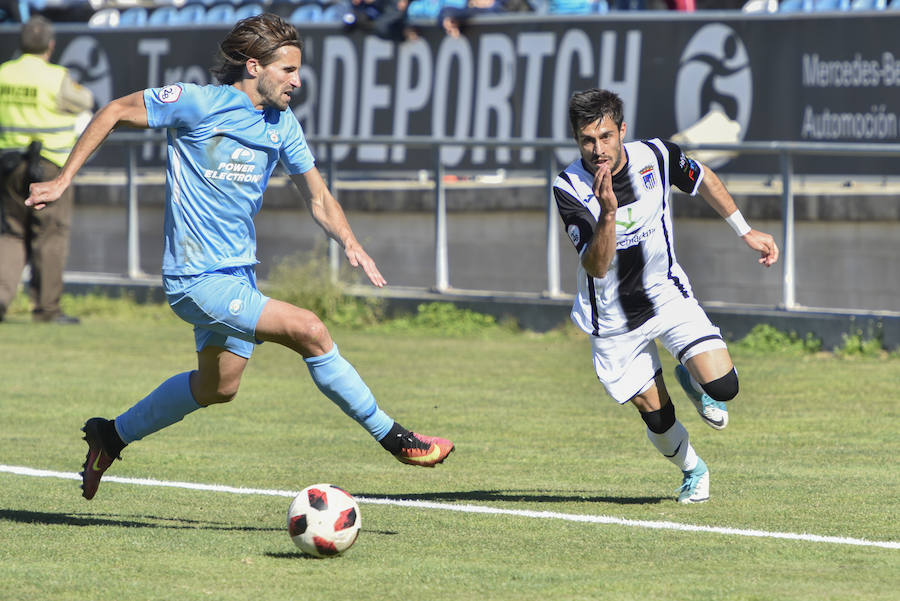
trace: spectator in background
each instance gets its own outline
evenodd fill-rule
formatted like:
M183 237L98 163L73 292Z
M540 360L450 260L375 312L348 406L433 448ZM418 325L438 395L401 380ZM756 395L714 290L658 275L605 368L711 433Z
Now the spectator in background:
M673 10L687 12L696 12L696 0L666 0L666 4L669 10Z
M526 0L468 0L465 7L444 6L438 15L438 23L450 37L459 37L463 28L470 18L479 15L485 15L515 12L529 12L533 10Z
M411 0L351 0L351 10L344 15L343 19L345 30L349 32L358 29L363 31L370 32L383 39L397 41L414 40L419 36L408 22L408 8Z
M22 27L20 38L21 56L0 64L0 216L0 321L15 296L26 261L31 265L30 291L34 321L71 324L79 321L62 313L59 303L63 288L62 276L67 257L74 196L73 190L67 190L53 206L40 213L25 205L30 183L53 179L60 171L76 140L76 115L93 107L94 100L91 92L74 81L65 68L48 62L55 46L54 28L46 18L36 15Z

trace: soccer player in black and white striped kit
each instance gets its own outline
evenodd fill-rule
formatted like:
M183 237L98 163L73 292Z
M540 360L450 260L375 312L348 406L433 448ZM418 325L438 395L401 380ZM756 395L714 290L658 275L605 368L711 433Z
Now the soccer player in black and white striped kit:
M609 395L620 404L631 401L647 426L647 436L658 451L684 472L678 499L681 503L703 502L709 499L709 469L690 444L688 432L677 418L662 376L657 340L679 361L674 374L705 423L718 430L729 423L726 404L738 394L738 376L719 330L712 324L694 296L688 278L674 255L670 190L673 185L689 195L699 194L735 231L750 249L760 252L759 264L769 267L777 261L779 251L772 236L749 227L722 182L710 168L685 156L677 145L657 138L624 143L626 131L621 98L608 90L592 89L572 94L568 114L581 156L564 169L554 181L554 194L565 229L580 256L577 293L571 315L574 322L591 337L594 369Z

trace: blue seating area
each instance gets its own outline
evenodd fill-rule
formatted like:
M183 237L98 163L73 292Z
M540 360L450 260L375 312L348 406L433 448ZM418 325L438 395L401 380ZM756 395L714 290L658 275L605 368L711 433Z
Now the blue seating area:
M347 9L345 4L337 2L323 4L310 0L306 0L302 3L289 1L273 3L221 0L188 0L185 4L169 3L161 3L155 6L133 6L118 8L110 6L99 10L89 17L88 24L93 27L126 27L202 25L231 25L244 18L269 11L278 13L296 24L319 22L331 22L338 23Z
M605 0L547 0L545 4L539 8L538 12L542 12L552 15L564 15L603 14L609 12L610 8L609 3Z
M238 20L264 12L274 12L296 23L340 23L349 6L349 0L13 0L17 2L18 14L0 10L0 22L25 22L32 14L42 14L56 22L85 22L92 27L131 27L201 25L232 25Z
M839 12L872 11L895 10L900 10L900 0L786 0L782 0L778 5L778 13Z
M292 7L288 15L284 15L291 24L299 25L311 23L341 23L343 17L349 10L349 3L338 2L330 3L323 3L307 1Z
M608 0L529 0L533 13L540 15L572 15L603 14L609 12L612 8ZM415 0L409 4L409 18L415 20L432 20L436 18L443 8L465 8L466 0Z

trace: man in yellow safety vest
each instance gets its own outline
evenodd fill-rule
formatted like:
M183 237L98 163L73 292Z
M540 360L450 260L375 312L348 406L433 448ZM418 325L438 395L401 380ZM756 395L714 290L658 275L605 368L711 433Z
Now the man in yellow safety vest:
M62 276L68 252L69 233L75 193L70 189L52 206L40 213L25 205L31 183L53 179L59 172L77 139L76 122L78 115L93 108L94 102L92 92L72 79L65 68L48 62L56 44L52 24L45 17L35 16L23 25L20 36L21 55L0 65L0 217L0 322L15 295L26 261L32 266L29 290L33 305L33 321L59 323L78 323L78 319L62 313L59 303L63 288Z

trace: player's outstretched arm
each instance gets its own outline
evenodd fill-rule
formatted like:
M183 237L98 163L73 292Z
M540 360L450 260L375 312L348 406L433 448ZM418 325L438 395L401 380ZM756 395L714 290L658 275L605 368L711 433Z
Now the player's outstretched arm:
M779 251L774 239L771 235L751 228L746 222L737 207L732 197L720 179L710 167L703 165L704 174L698 192L704 199L741 237L750 248L760 253L759 264L769 267L777 262Z
M381 287L387 284L375 263L358 242L341 207L329 190L318 170L314 167L307 172L290 176L308 207L313 218L326 234L341 244L348 260L353 267L360 267L374 286Z
M25 201L26 206L31 206L38 210L58 199L71 183L76 173L104 141L112 130L121 125L142 128L148 128L146 107L143 98L143 91L139 91L112 101L98 111L77 141L59 175L52 180L31 184L29 197Z

